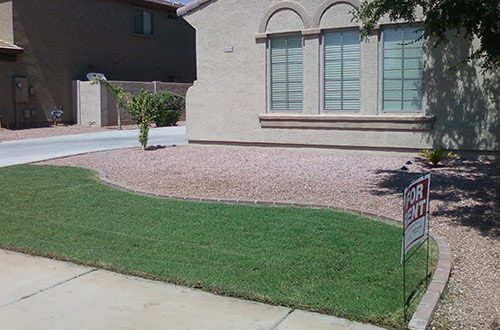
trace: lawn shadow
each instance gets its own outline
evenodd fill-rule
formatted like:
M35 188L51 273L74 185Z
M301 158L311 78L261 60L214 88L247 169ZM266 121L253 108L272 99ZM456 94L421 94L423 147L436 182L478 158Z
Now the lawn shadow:
M449 218L453 224L465 226L476 229L484 236L500 238L500 161L481 162L477 161L456 161L447 165L433 168L417 161L419 172L412 172L397 170L379 170L375 172L381 176L381 180L376 184L376 188L370 192L375 195L401 194L405 186L426 172L431 172L431 216Z
M476 43L462 36L450 34L449 38L451 42L434 48L432 41L426 45L425 50L428 55L423 74L423 88L427 109L426 113L437 118L428 137L424 138L426 143L436 148L442 146L448 149L466 151L482 150L484 154L499 155L500 137L498 126L500 114L496 107L500 102L500 74L496 71L492 72L482 71L475 63L463 63ZM478 230L482 235L490 237L500 237L500 169L499 162L457 161L437 167L430 167L420 162L409 166L410 171L396 170L380 170L376 172L381 178L371 193L375 195L402 195L403 188L422 174L428 172L432 173L431 186L432 216L449 218L452 224L465 226Z

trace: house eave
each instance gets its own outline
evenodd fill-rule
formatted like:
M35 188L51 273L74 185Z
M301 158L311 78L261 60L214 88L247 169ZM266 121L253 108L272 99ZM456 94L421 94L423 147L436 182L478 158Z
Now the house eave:
M182 16L186 15L196 10L203 5L213 1L214 0L194 0L188 4L178 9L177 10L177 14L179 17Z
M10 43L0 40L0 53L3 54L20 54L25 51L24 50L23 48Z
M168 10L174 12L175 12L184 5L180 3L172 1L160 0L125 0L125 1L135 5L148 7L152 8L156 8Z

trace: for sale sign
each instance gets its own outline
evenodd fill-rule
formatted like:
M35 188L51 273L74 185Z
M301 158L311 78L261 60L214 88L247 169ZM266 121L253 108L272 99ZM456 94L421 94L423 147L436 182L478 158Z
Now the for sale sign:
M428 217L430 202L430 173L413 182L405 189L403 199L404 232L402 246L402 261L404 261L404 257L411 248L428 238Z

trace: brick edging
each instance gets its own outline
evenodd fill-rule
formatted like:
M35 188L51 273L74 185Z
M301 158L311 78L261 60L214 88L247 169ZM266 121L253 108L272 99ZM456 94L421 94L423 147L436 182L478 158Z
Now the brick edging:
M430 238L436 243L438 250L438 260L436 268L431 281L407 327L412 330L425 330L428 326L442 294L448 282L452 267L452 259L450 246L447 240L442 236L430 230ZM401 226L401 221L388 217L358 210L338 207L334 205L328 205L309 203L303 203L272 201L237 199L204 198L184 197L178 196L147 193L128 187L119 184L111 180L101 171L97 171L99 180L108 185L118 189L149 197L163 198L175 200L190 201L214 203L215 202L234 205L257 205L278 206L301 207L328 209L348 212L354 214L361 215L382 220L382 221Z
M452 259L450 246L447 240L442 236L431 231L430 236L436 244L438 248L438 262L432 279L421 301L411 319L407 327L412 330L423 330L428 327L432 318L434 312L448 282L452 267Z

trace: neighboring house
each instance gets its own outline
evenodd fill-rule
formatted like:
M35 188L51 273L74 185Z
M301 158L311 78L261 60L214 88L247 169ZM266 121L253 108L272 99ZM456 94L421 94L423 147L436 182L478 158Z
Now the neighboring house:
M72 80L85 80L88 72L104 73L108 79L126 81L163 81L191 83L196 77L195 30L181 18L177 18L176 11L181 5L161 0L0 0L0 113L3 126L26 127L47 124L49 111L54 105L62 105L64 113L63 121L76 122L73 112Z
M384 20L366 41L359 41L359 23L353 21L351 12L361 3L357 0L306 0L286 1L254 0L250 1L228 0L196 0L177 11L197 30L197 80L187 93L187 127L189 142L264 145L285 145L409 151L437 146L493 154L500 150L498 75L483 76L478 67L464 65L455 72L446 72L446 65L457 64L469 54L458 38L444 48L434 48L422 42L419 24L394 24Z

